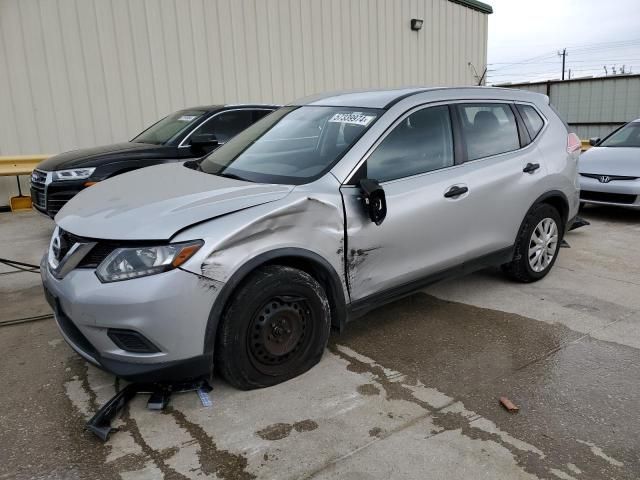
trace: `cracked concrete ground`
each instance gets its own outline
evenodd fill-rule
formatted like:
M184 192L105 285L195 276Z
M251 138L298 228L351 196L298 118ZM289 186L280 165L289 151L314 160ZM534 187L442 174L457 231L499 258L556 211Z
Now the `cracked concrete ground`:
M0 328L0 406L0 478L58 478L62 479L249 478L384 479L390 478L583 479L636 479L640 474L640 417L636 414L640 399L640 212L588 207L583 214L593 225L567 235L571 248L562 250L552 274L537 284L523 285L509 282L493 269L441 284L376 311L349 325L345 333L334 337L321 363L305 375L277 387L249 392L236 391L218 380L214 384L212 408L204 408L194 393L175 395L164 413L145 409L146 397L138 396L115 424L121 429L104 445L82 430L83 422L116 391L115 378L83 363L62 341L51 319ZM46 218L30 214L0 214L0 256L37 264L53 226ZM0 265L0 321L48 313L36 274L7 273L10 269ZM507 413L497 401L504 394L521 407L518 414Z

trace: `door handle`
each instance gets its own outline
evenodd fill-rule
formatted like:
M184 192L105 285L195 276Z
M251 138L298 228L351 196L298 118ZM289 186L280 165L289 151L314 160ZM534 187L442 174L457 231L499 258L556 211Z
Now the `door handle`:
M457 186L452 186L444 195L445 198L449 198L456 197L468 192L468 187L464 186L463 187Z
M536 163L527 163L523 170L524 173L532 173L536 171L536 170L540 168L540 164Z

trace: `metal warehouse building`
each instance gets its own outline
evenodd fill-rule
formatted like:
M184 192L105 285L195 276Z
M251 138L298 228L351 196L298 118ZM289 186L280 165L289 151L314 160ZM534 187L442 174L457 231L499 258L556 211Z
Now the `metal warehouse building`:
M583 139L605 136L616 128L630 121L640 117L640 75L619 75L606 77L580 78L569 80L554 80L542 82L500 85L507 87L527 90L548 95L551 102L579 136Z
M487 17L492 7L473 0L0 0L0 151L0 155L51 153L129 139L152 122L177 109L200 104L261 102L285 103L312 93L344 89L390 87L412 85L476 85L486 65ZM424 20L421 30L411 30L411 19Z

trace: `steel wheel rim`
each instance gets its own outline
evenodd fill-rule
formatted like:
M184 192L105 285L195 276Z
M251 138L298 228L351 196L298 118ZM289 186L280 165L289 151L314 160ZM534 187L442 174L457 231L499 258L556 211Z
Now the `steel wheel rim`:
M559 238L558 228L554 219L550 218L543 218L534 229L531 235L529 244L528 253L529 266L534 272L539 273L547 269L553 260L557 251Z
M309 330L311 322L310 312L305 300L300 298L277 297L268 301L257 311L252 320L247 340L249 352L255 363L268 367L277 367L290 361L303 351L306 341L309 337Z

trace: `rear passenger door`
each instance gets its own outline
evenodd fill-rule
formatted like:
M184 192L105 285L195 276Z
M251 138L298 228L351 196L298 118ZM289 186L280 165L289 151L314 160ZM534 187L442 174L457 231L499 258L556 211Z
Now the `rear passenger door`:
M451 111L447 105L418 107L399 118L389 132L376 143L354 175L341 189L344 201L347 226L345 258L352 300L360 300L386 290L398 289L460 263L467 251L469 238L467 225L459 219L460 201L464 200L464 193L456 200L443 196L452 186L458 183L455 153ZM378 180L384 189L387 201L387 215L382 225L376 226L363 213L361 194L357 184L362 177Z
M465 162L460 170L459 180L468 187L467 197L461 201L458 219L466 225L465 237L468 241L467 260L473 259L498 252L514 244L518 230L527 211L544 189L545 166L520 114L510 102L485 102L456 104L458 119L465 152ZM545 124L541 116L533 129L537 135Z

